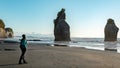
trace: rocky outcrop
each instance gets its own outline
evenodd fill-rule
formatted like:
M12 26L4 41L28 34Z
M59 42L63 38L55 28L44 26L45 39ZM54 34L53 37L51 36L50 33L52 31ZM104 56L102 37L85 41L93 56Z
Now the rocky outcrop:
M12 28L5 28L6 33L6 37L10 37L9 38L13 37L13 32Z
M5 26L4 22L0 19L0 38L13 37L13 30L10 28L5 28Z
M6 37L6 34L4 28L5 30L5 25L3 21L0 19L0 38L2 38Z
M4 30L5 26L4 22L0 19L0 28L3 28Z
M111 42L117 41L117 34L119 30L119 29L115 24L114 20L112 19L108 19L107 23L105 27L104 32L105 36L104 41L113 41Z
M70 41L71 40L70 37L70 27L65 20L66 19L65 10L66 9L62 9L60 10L62 11L58 12L57 17L54 21L54 31L55 41Z
M2 28L0 28L0 38L5 38L6 37L6 33L4 29Z

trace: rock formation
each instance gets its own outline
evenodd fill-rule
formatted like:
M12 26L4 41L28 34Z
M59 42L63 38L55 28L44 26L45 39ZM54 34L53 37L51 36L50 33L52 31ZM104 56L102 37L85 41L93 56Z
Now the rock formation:
M5 26L4 22L0 19L0 28L3 28L4 30Z
M13 37L13 30L10 28L5 28L5 26L4 22L0 19L0 38Z
M65 9L61 9L61 10L62 11L58 12L57 17L54 21L54 31L55 41L70 41L71 40L70 37L70 28L66 21L65 22L66 17L65 13Z
M5 30L5 25L3 21L0 19L0 38L4 38L6 36L5 33L6 35L4 28Z
M12 28L5 28L6 33L6 37L10 37L9 38L13 37L13 32Z
M5 30L4 29L0 27L0 38L5 38L6 36Z
M112 42L117 41L117 34L119 30L119 29L115 24L114 20L112 19L108 19L107 23L104 30L105 37L104 41L111 41Z

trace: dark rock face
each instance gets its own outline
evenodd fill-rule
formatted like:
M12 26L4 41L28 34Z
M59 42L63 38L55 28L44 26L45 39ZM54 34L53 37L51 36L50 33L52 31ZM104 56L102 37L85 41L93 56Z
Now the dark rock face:
M71 40L70 37L70 28L66 21L65 22L66 17L65 13L65 9L61 9L61 10L62 11L58 12L57 17L54 21L54 31L55 41L70 41Z
M115 24L113 19L108 19L107 23L104 30L105 37L104 41L113 41L111 42L116 41L117 41L117 34L119 30L119 29Z

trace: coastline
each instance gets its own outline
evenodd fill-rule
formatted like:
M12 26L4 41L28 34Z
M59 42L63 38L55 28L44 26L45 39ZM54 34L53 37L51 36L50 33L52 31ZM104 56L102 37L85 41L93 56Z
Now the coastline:
M119 62L120 64L119 58L120 60L120 54L113 51L105 51L93 50L77 47L68 47L54 46L54 47L52 46L36 44L28 44L27 52L25 56L25 57L28 62L28 64L26 64L18 65L18 61L21 51L20 53L19 44L17 43L13 43L9 44L5 43L6 44L1 44L0 47L2 47L8 49L14 49L12 50L0 50L0 68L11 68L9 67L14 68L119 68L120 66Z

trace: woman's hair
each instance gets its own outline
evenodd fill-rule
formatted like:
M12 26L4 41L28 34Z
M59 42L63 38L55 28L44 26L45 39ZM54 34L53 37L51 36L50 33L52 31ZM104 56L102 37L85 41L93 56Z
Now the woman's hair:
M22 36L22 38L24 38L25 40L26 37L24 33Z

